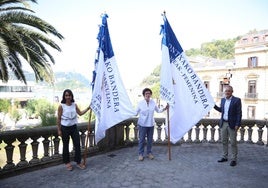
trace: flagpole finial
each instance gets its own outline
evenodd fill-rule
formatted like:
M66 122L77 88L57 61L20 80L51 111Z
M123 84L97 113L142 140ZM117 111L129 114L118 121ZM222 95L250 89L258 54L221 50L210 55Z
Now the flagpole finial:
M165 9L161 15L165 18L166 16L166 12Z
M106 17L104 18L108 18L108 15L105 10L104 13L103 13L99 16L102 18Z

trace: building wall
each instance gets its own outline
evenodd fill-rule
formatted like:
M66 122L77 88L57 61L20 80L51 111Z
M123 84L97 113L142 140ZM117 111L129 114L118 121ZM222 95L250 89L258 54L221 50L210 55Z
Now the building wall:
M255 108L255 114L254 119L261 119L268 118L268 32L262 32L258 34L244 36L241 40L236 43L235 48L235 60L225 61L227 60L221 61L212 60L209 64L207 59L203 61L199 59L199 62L194 60L190 61L192 63L195 70L202 80L209 82L209 90L214 98L216 104L220 104L220 99L219 95L220 89L220 82L226 79L226 73L230 72L232 76L229 84L233 86L234 90L233 95L241 98L242 102L242 113L243 119L248 119L252 117L248 114L250 106L251 107ZM258 58L256 67L248 67L248 58L254 57ZM249 92L249 81L256 81L256 93ZM215 117L219 115L215 110L212 110L210 116ZM203 66L199 65L203 64Z

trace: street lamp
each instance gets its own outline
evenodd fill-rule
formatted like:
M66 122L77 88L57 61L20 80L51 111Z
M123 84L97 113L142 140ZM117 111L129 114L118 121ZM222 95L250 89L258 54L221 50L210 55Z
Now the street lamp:
M233 62L229 62L227 63L226 63L225 67L226 67L228 71L225 75L226 79L227 79L229 84L230 84L230 80L232 77L232 73L231 72L234 66L234 63Z
M228 69L228 73L226 73L226 79L227 77L230 81L230 77L231 79L232 77L231 69Z

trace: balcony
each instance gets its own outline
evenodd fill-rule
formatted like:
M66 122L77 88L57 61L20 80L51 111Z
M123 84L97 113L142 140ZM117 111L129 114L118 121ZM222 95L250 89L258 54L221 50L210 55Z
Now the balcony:
M161 182L179 183L191 185L201 185L208 187L213 178L219 170L212 169L220 169L221 176L228 178L231 167L222 166L216 162L221 153L220 134L218 126L218 119L203 119L198 123L177 143L171 146L173 156L170 163L167 157L167 137L165 133L165 118L156 118L156 124L153 149L156 155L158 155L154 161L147 161L148 159L142 162L137 161L137 147L131 147L137 145L138 139L138 135L137 118L131 118L107 130L105 139L104 139L96 145L94 141L94 122L92 122L89 131L88 143L89 149L85 149L86 143L87 123L80 123L78 126L80 132L82 152L86 152L86 156L88 161L88 167L85 172L75 169L75 173L67 172L62 164L61 151L61 139L57 135L57 130L56 126L30 129L0 132L1 158L5 162L0 169L0 178L14 176L10 179L4 179L3 182L17 183L15 180L23 182L24 187L40 184L44 177L47 182L42 186L45 187L54 184L55 187L64 187L65 183L70 181L70 187L74 187L75 183L78 185L93 185L101 187L105 181L111 187L126 185L130 182L137 182L137 178L144 183L153 182L152 179L163 185ZM232 170L237 172L239 177L229 186L233 186L240 182L241 187L263 186L267 180L267 160L261 160L261 157L268 155L267 132L267 122L264 120L242 120L242 125L238 132L239 154L240 164ZM224 183L224 178L216 178L214 183L219 182ZM146 182L143 178L146 174L150 177ZM256 169L255 173L246 169L251 168ZM120 179L122 184L113 181ZM239 175L244 172L245 178ZM153 183L154 187L162 187ZM181 174L186 180L180 179ZM170 181L164 181L165 178L170 179ZM16 174L22 174L16 178ZM82 178L81 183L77 180ZM232 177L236 176L234 171ZM116 165L116 170L112 167ZM255 168L257 164L260 168ZM25 173L30 171L34 171L31 173ZM14 185L20 187L18 183ZM113 186L108 183L114 183ZM121 173L120 177L116 176ZM251 159L251 154L254 154Z
M245 93L245 99L252 100L257 100L258 98L258 93Z

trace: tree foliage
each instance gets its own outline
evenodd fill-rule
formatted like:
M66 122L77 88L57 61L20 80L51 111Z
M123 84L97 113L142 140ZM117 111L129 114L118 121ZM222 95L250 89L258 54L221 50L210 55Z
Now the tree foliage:
M0 112L3 112L4 114L8 113L9 109L10 109L11 103L9 99L0 99Z
M233 59L234 57L234 49L236 41L238 41L241 37L239 36L237 37L232 39L222 40L216 40L209 42L207 42L202 44L200 49L196 48L192 48L190 49L185 52L187 56L198 56L198 55L215 58L220 59ZM159 82L161 65L158 65L149 76L144 79L143 80L141 84L142 85L151 86L156 87L156 91L158 91L160 86L160 84L155 84ZM256 31L252 31L250 32L254 32Z
M154 84L151 88L152 92L153 92L153 96L152 97L156 99L159 99L160 97L160 82L158 82Z
M45 99L32 99L28 101L26 106L26 110L29 116L36 117L40 117L42 126L55 125L56 125L56 106L55 106L47 100Z
M237 37L232 39L222 40L215 40L211 42L204 43L202 44L200 49L196 49L192 48L186 51L186 55L189 56L195 56L200 55L204 56L209 57L220 59L233 59L234 57L234 49L236 41L238 41L241 37L239 36Z
M45 21L34 15L34 11L29 6L28 2L36 3L36 0L0 0L0 80L7 82L12 74L19 80L23 81L26 85L26 80L24 72L22 68L23 63L28 63L34 72L36 81L46 81L50 83L54 82L53 72L51 66L55 61L53 57L49 52L46 47L50 47L56 50L61 51L60 47L52 40L47 36L51 35L63 40L63 36L51 25Z
M159 81L160 71L161 66L159 65L158 65L149 76L144 79L141 84L142 85L150 86Z
M0 120L0 130L1 130L3 125L2 125L4 122L5 117L7 113L8 113L11 106L11 101L8 99L0 99L0 113L3 113L3 115L1 119Z

